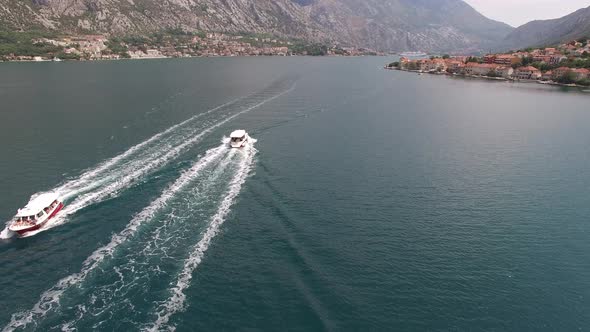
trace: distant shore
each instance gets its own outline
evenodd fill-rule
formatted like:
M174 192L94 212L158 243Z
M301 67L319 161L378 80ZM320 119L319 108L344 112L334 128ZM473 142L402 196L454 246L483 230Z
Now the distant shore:
M582 85L576 84L565 84L552 81L532 80L526 80L510 78L500 77L494 77L482 75L472 75L456 74L445 72L429 72L417 70L411 70L385 66L384 69L389 70L394 70L418 74L419 75L427 74L431 75L444 76L449 76L459 78L464 78L497 81L501 81L517 83L535 83L543 85L549 85L554 86L575 88L590 89L590 87Z
M327 58L335 58L344 57L349 58L374 56L375 57L382 57L386 55L376 55L308 55L294 54L292 55L214 55L192 56L174 57L170 56L148 57L124 58L112 58L90 59L28 59L0 60L0 63L36 63L59 62L88 62L111 61L122 61L145 60L174 59L206 58L238 58L236 57L244 58L255 57L253 58L262 57L272 58L277 57L298 57Z

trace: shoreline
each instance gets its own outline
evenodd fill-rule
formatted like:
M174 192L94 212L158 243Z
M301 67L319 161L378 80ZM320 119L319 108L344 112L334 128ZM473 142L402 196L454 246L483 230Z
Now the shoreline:
M426 74L440 76L447 76L466 79L473 79L497 81L501 81L513 83L535 83L543 85L548 85L552 86L573 88L590 89L590 86L581 85L577 84L568 84L558 83L553 81L531 80L525 80L513 79L502 77L496 77L473 75L466 75L454 74L446 72L428 72L416 70L410 70L391 67L386 67L383 69L390 70L394 70L406 72L413 73L420 75Z
M37 63L60 62L90 62L113 61L123 61L146 60L178 59L205 58L229 58L272 57L300 57L323 58L347 58L370 57L372 56L377 57L384 57L384 55L318 55L320 56L312 55L217 55L215 56L198 56L176 57L170 57L166 56L158 57L148 57L130 58L108 59L109 58L101 59L61 59L56 61L52 59L34 60L0 60L0 64L3 63Z

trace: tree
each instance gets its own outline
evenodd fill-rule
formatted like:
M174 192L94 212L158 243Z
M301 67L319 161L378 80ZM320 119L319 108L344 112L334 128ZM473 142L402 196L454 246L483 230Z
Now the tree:
M80 59L80 55L72 53L69 53L61 52L57 54L56 57L63 60L78 60Z
M445 54L441 57L444 59L449 59L450 57L450 55L449 54Z
M527 66L533 63L534 61L533 57L531 56L526 57L522 58L522 66Z
M550 65L544 62L534 62L530 65L542 71L547 71L555 68L555 66Z
M399 62L393 62L389 64L388 67L391 68L398 68L400 64Z
M555 80L559 83L566 84L571 84L576 82L576 75L572 72L570 71Z

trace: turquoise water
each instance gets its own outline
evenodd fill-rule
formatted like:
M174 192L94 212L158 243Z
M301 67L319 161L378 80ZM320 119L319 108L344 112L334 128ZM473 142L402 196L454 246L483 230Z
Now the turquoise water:
M0 189L0 217L7 220L36 193L57 189L68 205L60 217L36 235L18 239L3 231L0 245L0 321L6 330L270 330L356 330L525 331L586 330L590 324L590 266L589 253L590 177L589 94L539 85L455 79L382 70L387 58L225 58L78 63L0 64ZM229 150L222 140L232 129L245 128L255 140L247 150Z

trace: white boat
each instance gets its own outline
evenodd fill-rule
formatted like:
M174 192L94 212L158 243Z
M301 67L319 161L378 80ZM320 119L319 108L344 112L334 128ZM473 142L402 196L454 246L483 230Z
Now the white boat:
M425 57L429 54L422 52L404 52L400 54L400 56L405 57Z
M63 60L59 59L61 58L55 57L53 59L54 62L60 62Z
M33 199L23 208L19 209L17 213L9 227L9 230L22 236L29 232L39 229L57 214L64 206L57 193L46 193L38 196Z
M232 132L230 136L230 146L233 148L239 148L244 147L247 143L249 139L249 137L245 130L235 130L237 131Z

